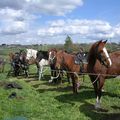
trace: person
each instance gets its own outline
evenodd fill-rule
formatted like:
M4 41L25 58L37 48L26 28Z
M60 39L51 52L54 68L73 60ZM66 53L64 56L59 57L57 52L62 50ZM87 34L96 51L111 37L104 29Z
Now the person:
M76 54L76 58L75 63L80 65L80 72L82 72L83 74L84 70L84 66L83 61L84 55L83 48L80 48L79 52Z

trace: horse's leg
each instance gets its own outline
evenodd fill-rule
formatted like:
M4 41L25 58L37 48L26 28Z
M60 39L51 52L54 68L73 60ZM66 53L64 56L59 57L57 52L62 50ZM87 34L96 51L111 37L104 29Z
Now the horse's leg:
M96 100L95 109L96 107L96 109L100 107L100 103L98 93L98 81L95 82L95 81L97 77L96 76L92 76L92 74L90 77L91 81L93 84L95 94Z
M100 104L101 101L100 101L102 93L102 88L104 84L105 80L101 75L99 78L98 85L98 89L97 93L98 93L96 101L96 106L95 107L96 109L101 107Z
M42 67L41 76L44 77L44 70L47 68L43 65Z
M51 77L49 81L49 83L53 82L54 72L52 66L50 66L51 72Z
M102 88L104 84L104 80L105 81L103 77L101 76L100 75L98 79L97 76L90 76L92 82L94 87L96 97L96 101L95 108L97 109L101 107L100 104L100 100L102 92ZM94 81L97 79L97 80L95 83ZM94 83L93 84L93 82L94 82Z
M39 69L39 79L40 81L42 77L43 67L43 66L40 66Z
M39 76L39 80L41 80L41 67L39 67L39 72L38 70Z
M71 81L70 73L66 72L67 76L68 83L69 83L70 85Z
M55 77L57 76L56 73L55 69L51 69L54 70L52 72L52 76ZM57 81L57 79L53 79L54 83L58 82Z
M77 77L72 73L71 74L72 81L73 87L73 93L78 93L77 89L77 85L76 81Z
M29 69L26 65L25 67L25 73L26 77L29 77L29 74L28 69Z
M61 85L62 83L63 71L61 71L59 77L58 78Z
M37 69L37 75L39 75L40 65L39 67L39 62L35 61L35 62Z

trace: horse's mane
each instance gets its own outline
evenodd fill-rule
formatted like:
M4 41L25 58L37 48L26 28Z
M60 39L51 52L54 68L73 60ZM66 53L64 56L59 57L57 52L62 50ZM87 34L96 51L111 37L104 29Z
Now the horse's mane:
M95 51L96 53L96 48L98 44L100 41L98 41L94 43L91 47L88 53L88 61L87 59L88 62L91 61L92 58L92 60L95 59L95 54L96 56Z
M50 52L48 51L53 51L57 52L57 49L56 48L52 48L47 51Z

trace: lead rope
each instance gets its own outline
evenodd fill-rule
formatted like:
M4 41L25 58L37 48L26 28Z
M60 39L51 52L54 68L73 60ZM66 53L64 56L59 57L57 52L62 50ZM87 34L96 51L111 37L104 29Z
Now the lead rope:
M51 76L51 80L56 79L58 78L60 74L60 69L59 72L57 76L55 77Z
M95 80L95 81L92 82L93 85L98 79L100 75L99 73L97 77Z

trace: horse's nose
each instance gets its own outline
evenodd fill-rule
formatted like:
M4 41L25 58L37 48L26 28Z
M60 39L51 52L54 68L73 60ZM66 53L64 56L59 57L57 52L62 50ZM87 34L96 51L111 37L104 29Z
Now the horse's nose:
M108 57L107 66L108 68L111 67L112 63L111 59L109 58Z

